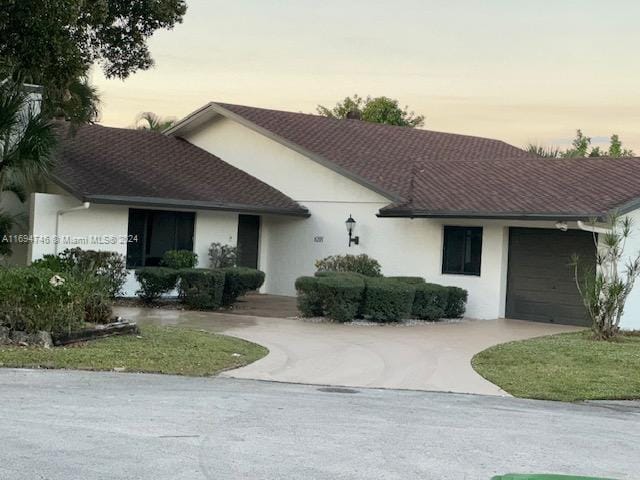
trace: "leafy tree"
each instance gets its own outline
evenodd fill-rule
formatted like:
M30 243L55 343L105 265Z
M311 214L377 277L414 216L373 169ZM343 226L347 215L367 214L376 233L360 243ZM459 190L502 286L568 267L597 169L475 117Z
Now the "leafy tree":
M576 132L576 136L572 142L572 146L564 151L556 147L552 147L536 144L529 144L524 148L529 152L535 154L541 157L554 158L572 158L595 157L627 157L634 156L634 152L630 149L624 148L617 134L613 134L610 138L610 145L608 150L603 150L600 146L591 147L591 137L585 136L579 128Z
M383 96L373 98L369 96L365 99L356 94L351 97L347 97L332 108L327 107L322 105L318 105L317 112L322 115L333 118L345 119L346 118L355 118L369 122L400 126L417 127L424 125L424 115L417 115L412 111L408 111L408 107L400 107L398 100Z
M86 80L89 69L95 62L101 65L107 77L124 79L133 72L150 68L153 64L147 43L150 36L159 29L170 29L180 22L186 11L185 0L3 0L0 10L0 66L22 76L25 81L45 86L45 109L49 115L63 114L69 118L81 121L94 119L96 110L95 104L96 92L88 84Z
M0 85L0 194L9 191L14 192L21 201L25 201L28 187L47 173L51 165L50 154L55 144L55 136L51 122L42 114L38 112L29 104L28 97L21 84L6 79ZM13 228L15 219L5 212L0 211L0 255L7 255L10 251L10 245L2 242L2 237Z
M175 123L175 119L171 118L164 118L152 112L144 112L137 116L136 124L136 128L140 130L149 130L154 131L161 132L170 127Z

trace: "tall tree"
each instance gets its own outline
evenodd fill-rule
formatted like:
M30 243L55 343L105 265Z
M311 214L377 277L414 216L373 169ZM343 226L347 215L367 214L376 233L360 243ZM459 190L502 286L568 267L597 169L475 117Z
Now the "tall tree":
M29 186L41 178L49 171L51 164L50 154L55 145L56 140L51 122L33 106L29 102L28 95L21 84L6 79L0 85L0 193L11 191L22 201L26 201L26 192ZM0 209L0 256L10 253L10 244L2 241L5 234L10 231L14 223L14 218Z
M609 150L603 150L600 146L591 147L592 138L584 135L580 128L576 132L576 136L573 140L570 148L563 150L556 147L552 147L536 144L528 144L524 149L541 157L554 158L570 158L599 157L603 156L610 157L627 157L634 156L633 150L624 148L622 143L617 134L613 134L610 138Z
M69 118L81 121L95 119L97 94L88 84L86 80L90 67L96 63L101 65L107 77L124 79L132 73L150 68L153 62L147 42L153 33L160 29L170 29L180 22L186 11L185 0L3 0L0 10L0 66L10 70L28 82L40 84L45 87L45 112L50 115L63 114Z
M137 116L136 123L136 128L140 130L149 130L154 131L161 132L170 127L175 123L175 119L168 117L161 117L153 112L144 112Z
M424 126L424 115L416 115L413 111L409 111L407 106L400 107L398 100L383 96L374 98L369 96L364 99L356 94L351 97L347 97L332 108L327 107L322 105L318 105L317 112L322 115L333 118L345 119L346 118L356 118L368 122L392 125L414 127Z

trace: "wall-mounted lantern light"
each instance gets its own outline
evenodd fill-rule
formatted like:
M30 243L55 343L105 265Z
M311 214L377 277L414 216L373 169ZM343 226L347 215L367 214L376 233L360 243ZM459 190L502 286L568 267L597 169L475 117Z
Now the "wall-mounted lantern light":
M356 222L352 217L350 214L349 218L345 222L348 234L349 240L349 248L352 244L358 245L359 243L359 237L354 235L355 233L356 226Z

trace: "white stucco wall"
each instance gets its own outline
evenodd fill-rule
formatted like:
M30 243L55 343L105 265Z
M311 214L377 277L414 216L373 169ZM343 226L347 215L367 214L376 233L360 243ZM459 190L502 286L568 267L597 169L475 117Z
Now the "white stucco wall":
M264 291L271 294L295 295L294 283L297 276L313 274L315 260L334 254L365 253L377 259L382 264L384 275L419 275L431 282L462 287L469 291L467 315L476 318L496 318L504 315L508 249L508 226L506 222L493 221L376 218L380 208L390 203L388 199L342 176L306 157L236 122L223 118L219 118L184 135L187 140L273 186L308 208L311 214L311 218L301 219L278 216L264 216L262 220L259 267L267 273ZM474 276L441 274L444 224L483 226L482 275ZM356 220L360 244L349 247L344 222L351 214ZM522 225L554 228L552 222L527 222Z
M634 287L627 300L624 313L621 322L621 328L628 330L640 330L640 279L638 279ZM619 266L623 272L627 261L634 259L640 254L640 210L631 211L627 216L631 219L632 224L631 228L631 232L625 246L623 263Z
M59 217L58 236L61 242L57 247L57 253L69 248L79 247L88 250L113 251L126 256L127 249L128 215L129 207L92 204L89 209L70 212ZM34 238L29 244L28 262L32 261L48 254L56 254L56 218L59 210L80 206L80 202L71 196L60 194L35 193L30 198L30 231ZM194 252L198 254L200 267L208 267L208 247L213 242L236 244L238 215L233 213L209 211L196 211L194 234ZM139 287L131 271L124 289L125 296L133 296Z

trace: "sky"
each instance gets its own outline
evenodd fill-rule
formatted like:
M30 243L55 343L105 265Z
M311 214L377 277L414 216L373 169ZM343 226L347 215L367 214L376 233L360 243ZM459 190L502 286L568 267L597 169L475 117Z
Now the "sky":
M638 60L640 3L635 0L441 0L187 0L188 9L183 23L168 31L159 31L148 42L156 64L151 70L136 73L125 80L107 80L97 67L91 77L102 96L101 124L112 126L132 127L139 112L152 111L162 116L180 118L210 101L217 101L315 114L317 104L332 105L349 94L393 97L427 119L423 128L502 139L517 146L533 143L567 146L578 128L594 139L594 144L604 144L612 133L619 134L624 144L640 155L640 64Z

